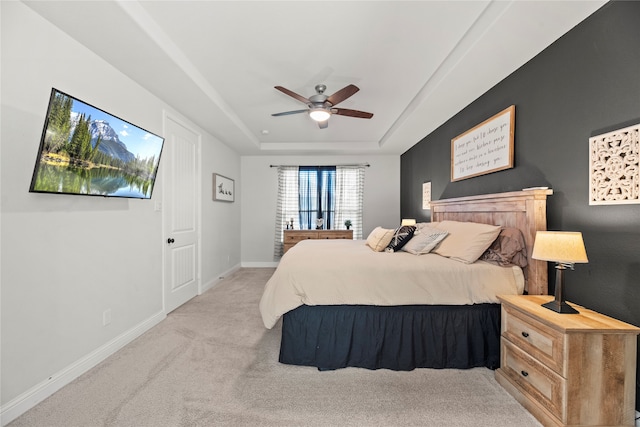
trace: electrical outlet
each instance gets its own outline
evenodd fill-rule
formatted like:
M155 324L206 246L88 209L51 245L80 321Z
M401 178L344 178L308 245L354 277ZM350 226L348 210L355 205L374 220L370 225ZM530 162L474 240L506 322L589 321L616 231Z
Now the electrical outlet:
M154 210L160 212L158 211L162 211L162 202L158 201L157 200L154 204Z
M110 324L112 319L111 313L111 309L108 309L103 312L103 326L106 326Z

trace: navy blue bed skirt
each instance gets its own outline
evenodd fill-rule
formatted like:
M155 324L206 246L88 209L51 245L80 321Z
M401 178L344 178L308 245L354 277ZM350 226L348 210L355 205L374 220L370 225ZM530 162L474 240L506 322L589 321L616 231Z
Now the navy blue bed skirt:
M282 336L279 361L285 364L314 366L321 370L330 370L349 367L406 371L418 368L449 368L466 369L476 367L498 368L500 361L500 304L478 304L461 306L426 305L404 306L371 306L353 305L301 306L283 315Z

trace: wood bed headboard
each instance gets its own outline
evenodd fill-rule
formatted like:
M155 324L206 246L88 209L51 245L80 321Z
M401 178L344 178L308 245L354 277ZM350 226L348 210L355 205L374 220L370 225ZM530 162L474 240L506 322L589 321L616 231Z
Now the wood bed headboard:
M431 201L432 221L440 221L447 220L484 223L519 228L523 233L527 250L528 266L524 268L526 279L525 290L530 294L546 295L548 291L548 271L547 262L531 259L536 231L547 229L546 210L546 202L547 196L553 194L553 189L534 189L513 192L479 195Z

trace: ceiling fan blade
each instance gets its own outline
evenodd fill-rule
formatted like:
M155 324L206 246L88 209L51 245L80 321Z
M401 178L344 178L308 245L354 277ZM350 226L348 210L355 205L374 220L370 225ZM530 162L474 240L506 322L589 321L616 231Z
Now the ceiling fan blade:
M373 114L371 113L355 110L350 109L332 108L331 110L332 114L333 114L352 117L369 119L373 117Z
M328 123L329 121L327 118L327 120L319 122L318 121L318 125L320 129L324 129L328 127Z
M272 116L280 116L296 114L309 112L308 111L308 109L303 109L305 110L298 110L285 112L277 113L272 114Z
M276 89L306 104L307 104L311 103L308 99L292 91L281 86L275 86L275 90Z
M327 98L327 102L331 103L331 105L335 105L345 100L360 90L358 87L352 84L350 84Z

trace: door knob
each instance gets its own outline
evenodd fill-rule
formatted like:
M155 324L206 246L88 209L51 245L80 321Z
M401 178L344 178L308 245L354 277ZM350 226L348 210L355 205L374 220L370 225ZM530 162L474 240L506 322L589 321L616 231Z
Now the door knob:
M172 238L168 238L167 243L170 244L174 243L176 241Z

